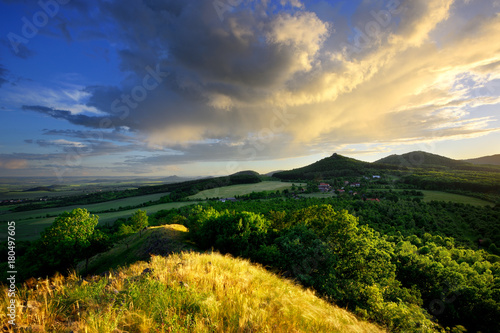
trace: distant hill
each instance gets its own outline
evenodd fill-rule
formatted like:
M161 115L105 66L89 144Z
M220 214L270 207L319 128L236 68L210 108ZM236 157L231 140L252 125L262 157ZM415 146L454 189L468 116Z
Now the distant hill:
M473 164L466 161L452 159L447 157L422 151L415 151L406 154L398 155L394 154L371 163L362 161L347 157L334 153L333 155L306 166L286 171L275 172L272 176L282 180L318 180L336 177L352 177L368 175L378 173L409 170L415 168L445 170L458 170L500 172L500 166L492 165L483 165ZM496 155L492 157L500 159L500 155Z
M252 170L245 170L243 171L238 172L234 174L233 173L233 177L235 175L244 175L255 176L259 176L261 175L257 172Z
M286 170L276 170L274 171L269 172L263 175L267 176L272 177L274 174L285 171Z
M57 185L53 185L49 186L42 186L31 188L23 191L26 192L53 192L58 191L56 190L60 188L63 186Z
M482 165L470 163L464 160L457 160L439 155L421 151L412 152L400 155L391 155L374 162L374 164L382 164L410 168L427 168L447 170L460 170L479 171L500 172L500 167L489 165Z
M464 160L466 162L474 164L483 164L496 165L500 166L500 154L495 154L497 155L493 155L476 158Z
M285 180L310 179L323 179L331 177L344 177L364 175L376 169L380 168L380 166L370 163L350 158L334 153L332 156L325 158L310 165L292 170L275 173L273 176L280 179ZM388 168L395 168L390 165L388 166L382 166Z
M461 168L469 166L467 162L451 159L440 155L432 154L427 152L421 151L416 151L408 153L402 155L398 155L394 154L376 161L374 163L380 164L380 163L384 164L397 165L404 167L408 167L413 168L417 167L455 168Z

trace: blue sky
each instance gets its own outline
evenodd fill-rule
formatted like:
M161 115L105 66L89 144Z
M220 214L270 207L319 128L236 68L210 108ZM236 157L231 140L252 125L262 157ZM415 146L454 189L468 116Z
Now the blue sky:
M420 150L460 159L500 153L500 43L500 1L482 0L401 0L317 1L155 0L112 1L54 0L30 1L0 0L0 176L117 176L222 175L248 169L264 172L301 166L335 153L370 161L392 154Z

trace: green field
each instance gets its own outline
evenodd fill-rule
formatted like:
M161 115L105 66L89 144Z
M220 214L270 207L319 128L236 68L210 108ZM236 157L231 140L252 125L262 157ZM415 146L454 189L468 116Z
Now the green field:
M8 206L1 207L0 212L0 225L5 226L6 221L16 221L16 240L29 240L36 239L42 231L54 221L54 216L60 215L63 211L70 211L75 208L85 208L91 212L97 212L112 209L120 209L120 207L135 206L151 201L155 201L168 194L166 193L154 194L134 197L110 201L102 203L52 208L23 212L11 213L5 210ZM266 181L260 183L228 186L204 191L190 197L191 200L201 200L218 197L225 198L248 194L253 192L282 190L291 188L292 184L275 181ZM423 201L429 202L433 200L451 202L481 206L491 205L490 202L467 196L437 191L422 190L424 197ZM132 215L138 208L99 214L99 223L103 224L108 223L112 223L119 218L126 218ZM187 202L178 202L155 205L143 208L150 214L166 209L178 208L184 206L199 203L196 201L191 201ZM332 193L313 193L301 195L305 197L324 198L332 197ZM0 241L6 238L6 229L0 226ZM305 186L305 184L294 184L298 186Z
M292 183L287 183L276 181L266 181L254 184L250 184L234 185L223 187L202 191L194 195L189 197L189 199L196 200L201 200L211 198L226 198L244 195L249 194L253 192L270 191L289 189L292 187ZM297 183L296 186L306 186L306 184Z
M424 197L423 202L429 202L434 200L437 201L442 201L458 203L464 204L468 204L476 206L489 206L487 205L493 206L494 204L490 202L476 198L468 196L460 195L451 193L436 191L422 190Z
M15 200L19 199L28 200L36 200L40 198L48 198L72 196L103 191L120 191L128 189L135 189L139 187L164 184L169 182L162 179L130 179L126 178L96 179L84 177L82 178L69 178L62 182L55 178L11 178L0 177L0 200ZM49 187L55 186L52 191L30 191L30 189L34 189L38 187Z
M487 205L493 206L494 204L490 202L476 198L468 196L450 193L438 191L424 190L417 190L424 194L423 202L437 201L441 201L457 203L474 205L475 206L489 206ZM393 189L392 191L397 192L401 192L405 190ZM387 191L389 190L383 189L375 189L378 191Z
M54 217L49 218L44 218L23 220L13 219L11 220L16 222L16 240L32 240L38 238L40 233L54 222ZM138 209L130 209L132 210L127 210L116 212L97 214L99 217L99 224L114 223L119 218L128 218ZM191 202L177 202L155 205L143 208L149 214L155 213L161 210L166 210L199 203L195 201ZM2 222L0 225L0 241L6 240L7 234L6 222Z
M452 203L470 204L476 206L484 206L493 205L491 202L468 196L438 191L422 190L417 190L424 194L423 202L437 201L454 202ZM301 195L302 197L313 198L328 198L337 196L330 193L310 193ZM402 192L403 190L396 189L391 191L398 192ZM377 191L389 191L384 189L377 189Z
M96 212L103 211L115 208L119 209L120 207L135 206L151 201L155 201L168 194L169 193L157 193L159 194L154 194L114 200L101 203L82 205L77 205L61 207L41 209L23 212L19 212L11 213L7 212L0 215L0 221L20 221L30 219L37 219L47 217L47 215L52 216L58 215L66 211L70 211L76 208L84 208L91 212Z

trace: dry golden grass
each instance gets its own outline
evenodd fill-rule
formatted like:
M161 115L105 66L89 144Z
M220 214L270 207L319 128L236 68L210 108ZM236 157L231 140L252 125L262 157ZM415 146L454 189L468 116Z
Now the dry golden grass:
M49 280L31 281L18 291L16 298L18 331L43 332L251 332L384 332L380 327L357 319L354 315L315 296L313 292L281 278L248 261L212 253L183 252L166 257L152 256L150 262L138 262L110 273L105 276L96 276L85 279L73 274L66 278L58 275ZM7 290L4 286L0 306L5 310L9 301ZM7 322L6 311L1 311L0 318L3 324ZM4 326L3 331L16 332L10 327Z

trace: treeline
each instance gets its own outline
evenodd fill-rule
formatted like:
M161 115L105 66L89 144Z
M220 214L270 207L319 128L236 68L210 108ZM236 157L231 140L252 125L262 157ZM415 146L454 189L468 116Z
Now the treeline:
M204 203L217 210L249 211L261 214L267 217L271 211L291 211L308 207L312 205L328 204L337 210L345 209L358 218L360 224L369 226L378 232L391 236L398 236L409 237L413 235L421 237L426 233L453 238L458 246L470 249L478 249L479 246L489 252L493 261L498 260L494 255L500 255L500 206L492 207L488 206L482 207L441 201L423 202L395 191L384 191L380 202L368 201L359 196L355 197L346 195L335 198L313 198L260 200L233 202L224 202L215 201ZM159 224L168 223L169 219L160 212L149 217L154 221L158 215L158 221L152 223ZM173 215L178 214L185 215L186 208L179 208L178 210L166 211ZM408 191L410 195L417 192ZM480 238L483 242L479 244Z
M160 203L178 201L188 196L193 195L201 191L231 185L257 183L262 181L258 175L252 174L236 174L231 176L202 179L170 184L149 186L140 187L136 189L132 189L120 191L108 191L76 196L61 198L39 203L32 203L18 206L12 211L17 212L41 209L59 207L73 205L85 205L132 197L146 195L169 192L170 199L163 199Z
M464 171L433 171L419 170L419 171L409 175L405 175L401 178L400 182L408 185L412 185L420 189L437 190L459 190L472 192L491 193L498 195L500 195L500 173L490 172L480 172L476 171L472 172Z
M455 160L442 156L421 151L414 151L401 155L391 155L374 162L374 164L387 164L405 167L410 169L421 168L429 170L440 171L462 170L473 171L500 172L500 167L493 165L480 165L474 164L461 160Z
M451 328L453 332L473 331L498 332L500 328L498 320L500 316L500 262L490 263L487 252L457 247L453 238L426 233L406 236L399 232L388 235L360 223L356 217L345 210L337 210L331 205L309 205L304 207L296 202L277 200L273 204L279 208L261 215L258 205L239 203L239 210L223 209L215 203L204 207L185 208L176 219L185 221L193 240L204 249L214 248L222 252L245 257L277 270L286 276L292 277L307 287L312 287L323 296L367 319L373 320L396 332L428 332L443 331L435 323Z

